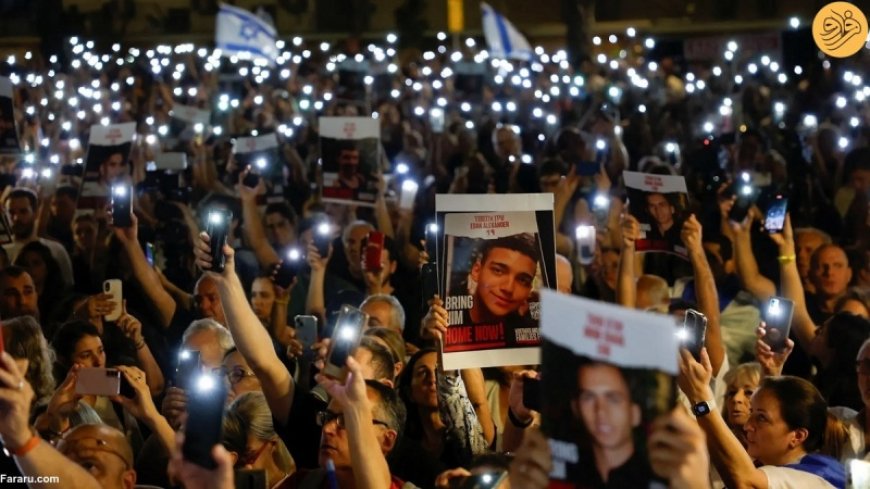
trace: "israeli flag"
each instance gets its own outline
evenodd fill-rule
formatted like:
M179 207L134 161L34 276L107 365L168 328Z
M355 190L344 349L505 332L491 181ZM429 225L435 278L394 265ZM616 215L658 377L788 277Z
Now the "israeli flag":
M275 27L249 11L233 6L225 4L221 4L216 23L216 34L215 38L216 48L220 49L224 55L247 55L256 58L264 59L270 64L274 64L279 52L276 47L276 37L277 33Z
M503 16L486 3L481 1L483 30L486 41L489 47L489 53L492 57L504 59L530 60L533 54L531 46L525 37Z

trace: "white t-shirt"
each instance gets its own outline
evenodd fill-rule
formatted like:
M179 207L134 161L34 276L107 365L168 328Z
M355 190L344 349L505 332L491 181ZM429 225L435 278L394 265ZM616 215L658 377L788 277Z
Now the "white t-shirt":
M788 467L772 466L763 466L759 468L767 476L768 482L768 489L835 489L837 488L821 477L811 473Z

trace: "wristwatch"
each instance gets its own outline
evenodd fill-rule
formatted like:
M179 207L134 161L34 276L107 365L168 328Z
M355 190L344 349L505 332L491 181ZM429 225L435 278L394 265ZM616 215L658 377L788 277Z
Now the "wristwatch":
M716 406L715 401L711 399L707 401L703 401L693 404L691 408L692 414L696 417L702 417L710 413Z

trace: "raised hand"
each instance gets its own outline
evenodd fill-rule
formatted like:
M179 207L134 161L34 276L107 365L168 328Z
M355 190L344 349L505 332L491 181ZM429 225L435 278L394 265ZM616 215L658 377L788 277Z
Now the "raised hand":
M435 339L440 341L446 333L449 326L448 316L448 312L443 306L442 299L436 295L433 299L429 301L429 311L422 320L421 335L422 339Z

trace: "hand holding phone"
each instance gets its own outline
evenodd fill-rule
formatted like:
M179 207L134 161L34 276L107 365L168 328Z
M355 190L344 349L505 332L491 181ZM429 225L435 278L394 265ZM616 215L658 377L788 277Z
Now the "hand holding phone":
M541 402L542 396L540 379L526 377L522 379L523 385L523 404L527 409L540 412L541 410Z
M222 435L223 415L227 392L225 381L210 373L201 373L193 379L192 385L186 392L188 400L188 416L184 431L185 435L182 450L184 458L201 466L212 470L216 465L211 455L214 446L220 443Z
M120 228L128 228L132 226L132 189L129 185L123 184L114 184L111 188L111 200L112 226Z
M226 210L213 210L208 212L207 233L209 237L210 253L212 259L211 270L217 273L222 273L226 263L226 257L223 250L224 245L226 245L232 218L232 213Z
M578 261L584 265L588 265L592 263L595 257L596 239L596 229L594 226L584 225L579 225L575 231L575 236L578 253Z
M75 390L76 394L83 395L116 396L120 394L121 386L121 373L118 369L97 367L83 367L78 372Z
M282 288L286 289L292 285L293 281L303 267L304 261L304 254L297 248L294 247L287 251L284 259L277 268L273 277L275 284Z
M789 336L793 314L794 304L791 300L779 297L771 297L762 315L765 322L765 335L763 339L773 352L780 353L784 351L786 347L786 342Z
M330 223L325 221L320 223L315 227L314 232L313 242L321 258L325 260L329 255L329 251L333 238L333 229Z
M681 345L690 352L696 360L700 359L701 349L705 346L706 332L708 320L704 314L694 309L687 309L685 315L684 320L680 334Z
M769 233L773 234L782 232L784 227L787 210L788 198L779 198L772 203L768 209L764 224L765 230Z
M179 353L175 374L175 379L174 386L186 391L189 390L192 380L201 370L200 355L200 351L182 349Z
M367 272L379 273L383 268L383 253L385 241L385 236L383 233L376 231L371 231L368 236L366 242L364 258L364 270Z
M104 281L103 285L104 293L112 296L110 300L113 304L114 308L112 313L104 315L103 320L112 322L116 321L123 315L123 304L122 281L117 279L111 279Z
M360 343L363 330L368 323L369 315L354 307L345 304L342 308L332 335L332 339L324 368L323 373L344 382L347 375L346 363L348 358L352 355Z

